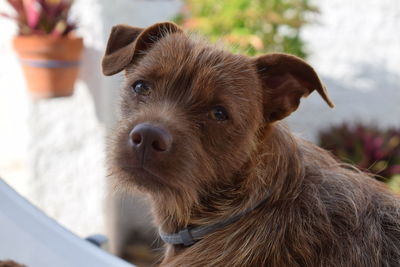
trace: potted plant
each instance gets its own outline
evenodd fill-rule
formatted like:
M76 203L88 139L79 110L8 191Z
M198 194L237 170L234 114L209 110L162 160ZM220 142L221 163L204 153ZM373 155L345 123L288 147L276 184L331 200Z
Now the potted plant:
M72 95L75 81L78 75L80 59L83 46L83 40L74 35L75 24L71 23L68 19L70 8L73 2L72 0L7 0L15 11L15 15L0 14L16 21L19 30L18 34L13 41L14 47L19 56L27 82L28 88L34 98L46 98Z

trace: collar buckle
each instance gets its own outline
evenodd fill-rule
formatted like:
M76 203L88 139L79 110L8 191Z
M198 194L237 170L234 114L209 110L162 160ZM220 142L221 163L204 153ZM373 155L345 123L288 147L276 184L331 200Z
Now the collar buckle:
M178 232L178 234L180 237L184 246L190 246L194 244L196 242L193 239L192 235L189 229L187 228L184 229Z

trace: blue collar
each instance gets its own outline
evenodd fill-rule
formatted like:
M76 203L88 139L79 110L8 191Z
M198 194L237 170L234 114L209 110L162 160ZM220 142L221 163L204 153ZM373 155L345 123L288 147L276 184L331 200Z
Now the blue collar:
M166 243L174 245L179 245L190 246L203 238L207 235L218 230L227 226L234 223L243 217L259 207L267 201L269 197L269 194L268 196L249 209L242 212L234 216L213 224L202 226L190 228L190 227L185 228L176 233L170 234L163 233L160 229L159 234L162 240Z

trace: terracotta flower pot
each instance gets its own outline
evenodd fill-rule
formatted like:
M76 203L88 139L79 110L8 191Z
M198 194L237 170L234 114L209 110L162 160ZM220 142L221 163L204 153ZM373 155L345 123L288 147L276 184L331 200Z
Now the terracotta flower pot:
M18 36L14 38L14 47L18 54L20 59L27 82L28 88L34 98L48 98L53 97L68 96L72 95L75 81L78 75L81 55L83 47L83 39L69 36L65 37L39 36L31 35L33 36Z

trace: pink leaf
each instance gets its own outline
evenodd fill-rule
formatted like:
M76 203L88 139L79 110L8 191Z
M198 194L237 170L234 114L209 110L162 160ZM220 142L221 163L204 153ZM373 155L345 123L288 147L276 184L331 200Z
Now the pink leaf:
M38 1L32 0L23 0L26 13L28 26L32 29L36 28L39 22L42 9L42 7Z

